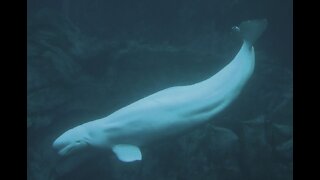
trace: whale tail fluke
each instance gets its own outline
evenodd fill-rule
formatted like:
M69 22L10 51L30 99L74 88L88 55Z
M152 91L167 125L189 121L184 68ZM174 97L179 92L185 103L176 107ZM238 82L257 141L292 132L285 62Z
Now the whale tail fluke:
M255 42L260 36L263 33L267 26L267 20L265 19L260 19L258 20L250 20L242 22L239 26L239 30L241 35L243 39L251 44L254 44Z

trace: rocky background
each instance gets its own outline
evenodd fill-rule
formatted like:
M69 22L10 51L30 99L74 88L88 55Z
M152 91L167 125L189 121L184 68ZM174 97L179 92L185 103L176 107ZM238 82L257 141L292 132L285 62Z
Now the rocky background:
M292 3L288 1L214 0L170 0L157 1L101 0L75 0L53 1L28 0L27 92L28 104L27 124L28 132L28 161L28 180L64 179L91 180L109 179L116 180L196 180L240 180L286 180L292 179L292 105L293 101L292 68L292 19L290 15ZM191 84L202 80L212 75L230 61L240 48L241 40L231 31L231 27L245 19L267 17L270 24L266 32L256 44L256 68L254 74L239 98L226 110L209 123L180 136L141 147L144 158L142 162L126 163L119 162L111 152L103 152L81 153L76 156L61 160L51 148L52 141L62 133L75 125L105 116L120 108L145 96L170 86Z

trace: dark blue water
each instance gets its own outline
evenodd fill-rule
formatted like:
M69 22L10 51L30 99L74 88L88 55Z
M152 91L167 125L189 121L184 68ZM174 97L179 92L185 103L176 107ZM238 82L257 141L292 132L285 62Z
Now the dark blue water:
M168 180L240 180L281 180L292 179L292 6L292 0L161 0L63 0L52 1L46 0L28 0L28 116L28 179L34 180L57 179L98 180L102 179L119 180ZM255 44L256 58L256 65L254 73L238 98L224 111L208 123L182 135L158 141L141 147L144 160L131 163L120 162L112 152L89 150L64 159L60 158L52 148L51 144L60 134L73 127L82 123L106 116L124 106L137 100L167 87L192 84L204 80L222 68L235 56L241 45L241 38L230 29L246 19L268 18L268 28Z

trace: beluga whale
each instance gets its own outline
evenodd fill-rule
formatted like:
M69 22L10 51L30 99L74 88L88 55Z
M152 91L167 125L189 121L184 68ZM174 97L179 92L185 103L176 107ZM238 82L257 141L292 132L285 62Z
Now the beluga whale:
M120 161L127 162L142 160L142 155L140 147L149 142L153 142L161 138L170 137L194 128L199 125L209 121L228 106L241 92L244 86L248 81L253 73L255 62L255 54L253 45L267 27L267 19L265 19L243 21L239 26L232 27L240 34L243 41L240 50L228 64L212 76L205 80L191 85L171 87L157 92L130 104L114 112L106 117L94 120L80 125L68 130L58 137L53 143L53 148L63 157L67 156L85 148L90 147L96 148L104 150L111 149Z

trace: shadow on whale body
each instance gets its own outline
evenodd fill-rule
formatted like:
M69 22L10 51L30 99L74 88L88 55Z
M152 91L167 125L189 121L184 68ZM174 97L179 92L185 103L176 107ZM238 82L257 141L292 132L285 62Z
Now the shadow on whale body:
M57 138L53 143L53 147L61 156L66 157L89 147L101 150L111 149L120 161L127 162L142 160L141 146L147 143L156 141L158 139L173 136L191 129L210 120L227 107L240 93L244 86L250 78L253 72L255 63L255 57L253 45L263 32L267 25L267 20L264 19L260 20L243 21L239 26L234 28L242 37L243 43L237 55L222 69L211 77L201 82L186 86L178 86L162 90L126 106L106 117L85 123L75 127L67 131Z

